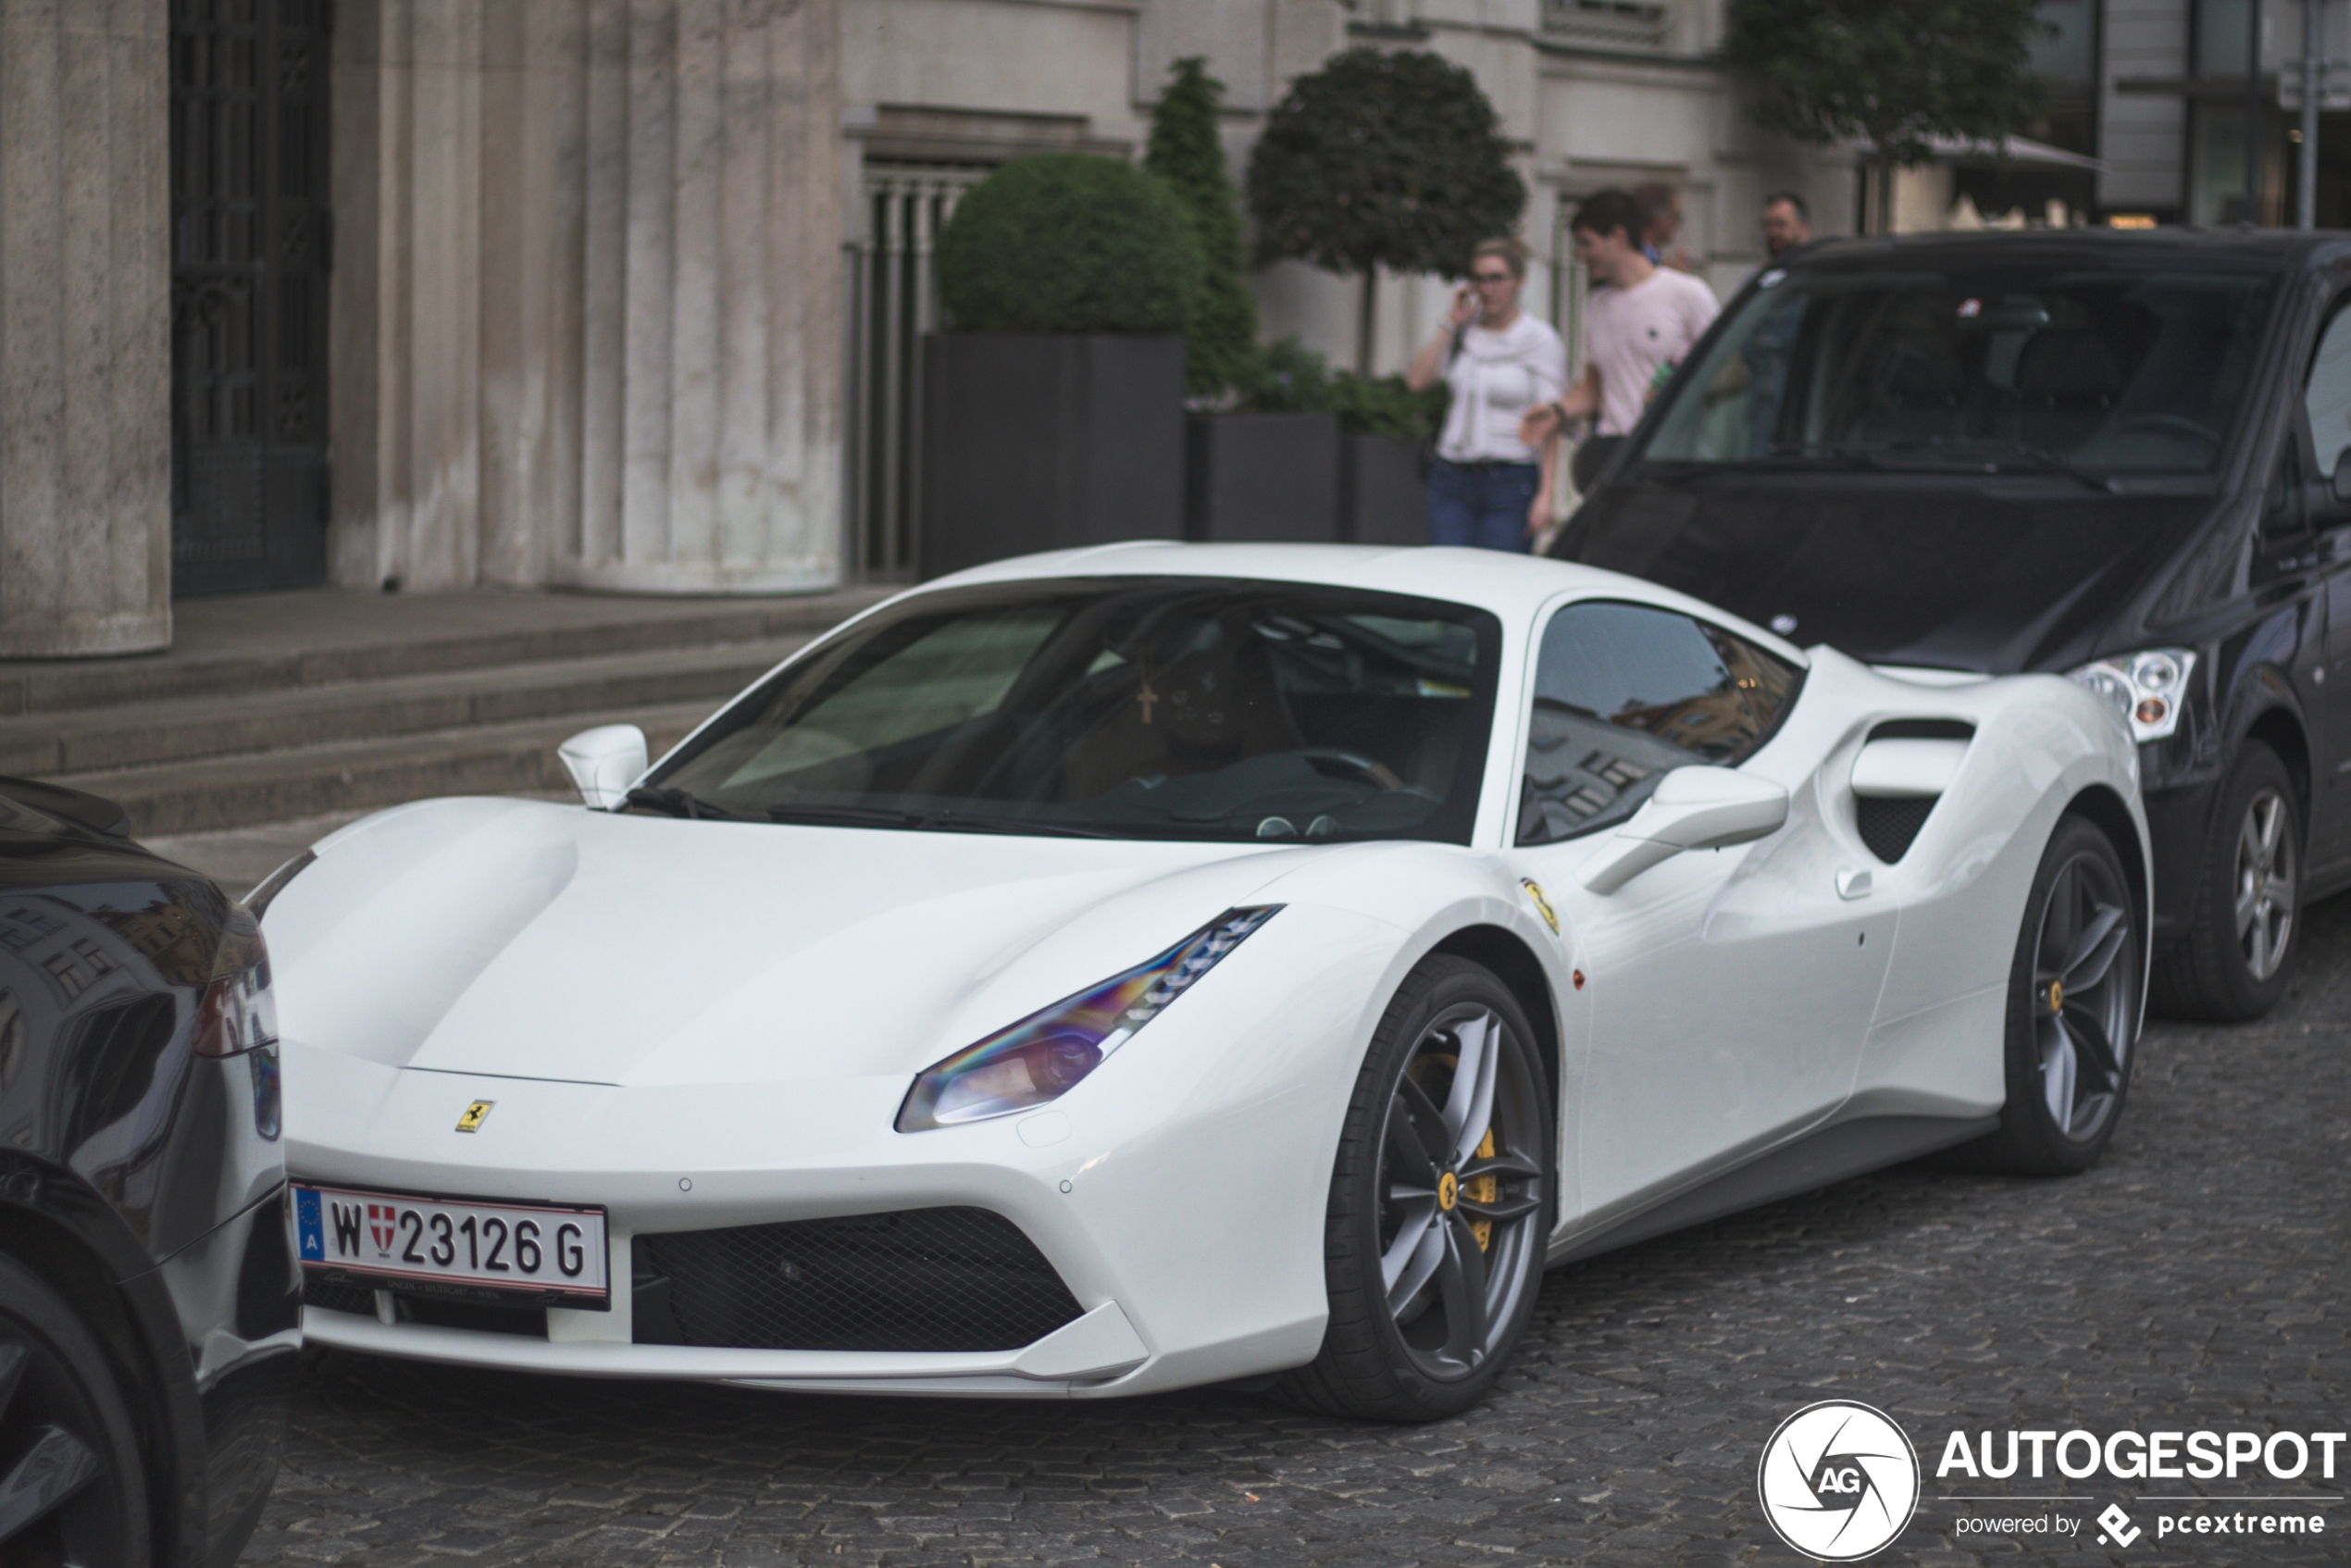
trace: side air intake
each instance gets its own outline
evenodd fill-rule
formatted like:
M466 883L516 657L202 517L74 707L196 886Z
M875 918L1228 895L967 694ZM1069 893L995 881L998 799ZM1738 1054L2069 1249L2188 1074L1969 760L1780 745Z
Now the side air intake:
M1973 733L1972 726L1954 720L1907 719L1887 721L1875 727L1854 760L1850 786L1855 799L1856 827L1865 845L1882 863L1897 864L1908 852L1962 763Z

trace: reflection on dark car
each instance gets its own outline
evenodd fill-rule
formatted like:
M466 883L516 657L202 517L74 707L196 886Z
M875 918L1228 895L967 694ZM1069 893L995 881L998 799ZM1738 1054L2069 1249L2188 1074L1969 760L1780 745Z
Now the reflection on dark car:
M1576 464L1586 499L1553 554L1637 575L1718 604L1805 643L1822 643L1928 683L2026 671L2063 672L2107 698L2136 741L2157 859L2153 1002L2171 1014L2227 1021L2258 1016L2283 994L2304 902L2351 884L2351 239L2280 233L2059 231L1821 243L1791 254L1749 281L1627 438L1587 442Z
M285 1211L278 1048L266 952L255 915L207 879L132 844L118 807L74 790L0 778L0 1562L11 1568L75 1564L89 1568L226 1568L251 1537L280 1464L299 1336L299 1278Z

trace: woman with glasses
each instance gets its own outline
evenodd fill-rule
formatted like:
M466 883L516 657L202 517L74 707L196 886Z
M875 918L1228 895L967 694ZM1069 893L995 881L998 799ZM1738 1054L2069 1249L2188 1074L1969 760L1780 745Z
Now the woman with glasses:
M1406 377L1413 391L1427 390L1442 379L1450 388L1450 403L1428 480L1429 538L1431 544L1473 546L1524 553L1550 517L1553 434L1535 448L1518 439L1522 416L1559 397L1565 385L1565 350L1556 330L1519 310L1528 252L1522 241L1513 238L1485 241L1473 253L1469 284L1459 291L1441 330L1414 356Z

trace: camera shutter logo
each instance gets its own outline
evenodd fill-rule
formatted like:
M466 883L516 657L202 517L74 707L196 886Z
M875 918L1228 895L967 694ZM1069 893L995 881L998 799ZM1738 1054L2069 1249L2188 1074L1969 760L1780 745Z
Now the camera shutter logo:
M1918 1500L1922 1471L1914 1448L1899 1426L1882 1412L1854 1401L1828 1400L1803 1408L1784 1421L1766 1444L1758 1474L1759 1497L1766 1518L1784 1541L1803 1555L1822 1562L1853 1562L1871 1556L1895 1541L1908 1523Z

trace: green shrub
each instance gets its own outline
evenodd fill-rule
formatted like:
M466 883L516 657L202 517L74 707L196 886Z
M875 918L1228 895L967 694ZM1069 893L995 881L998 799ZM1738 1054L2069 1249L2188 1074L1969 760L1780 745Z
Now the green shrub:
M964 197L938 241L937 261L942 301L953 330L994 333L1179 333L1186 329L1200 288L1201 260L1191 217L1166 183L1122 159L1055 153L1008 162Z
M1331 408L1331 377L1324 356L1303 346L1294 335L1253 350L1233 384L1241 395L1236 411L1254 413L1323 412Z
M1340 415L1342 428L1350 432L1419 441L1432 439L1441 428L1449 399L1449 388L1442 381L1424 392L1413 392L1400 375L1369 379L1343 371L1331 380L1328 404Z
M1189 211L1201 249L1202 286L1187 333L1187 389L1196 395L1213 397L1238 384L1248 372L1257 332L1256 304L1244 280L1248 254L1237 194L1217 131L1217 110L1225 86L1206 73L1204 58L1193 56L1175 61L1173 79L1153 111L1144 168L1166 182Z

